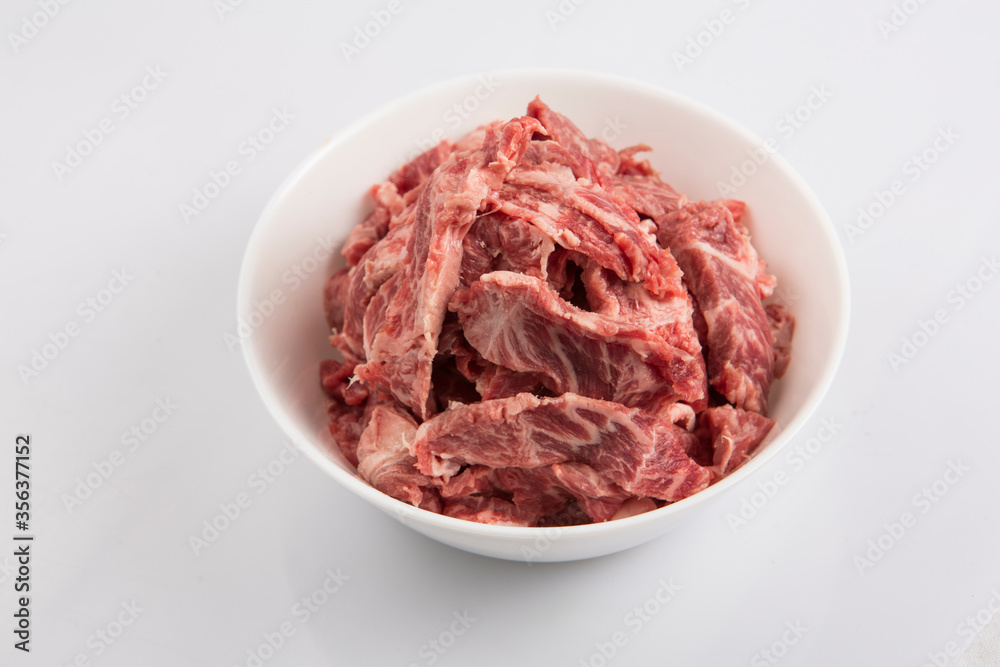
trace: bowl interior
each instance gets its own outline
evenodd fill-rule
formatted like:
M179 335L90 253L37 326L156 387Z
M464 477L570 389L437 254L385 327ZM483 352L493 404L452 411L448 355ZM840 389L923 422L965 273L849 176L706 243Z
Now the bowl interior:
M760 141L722 116L676 95L645 85L587 73L531 71L499 73L451 81L416 93L379 110L321 145L282 185L260 217L248 246L240 279L238 313L246 360L262 399L282 427L313 461L342 483L385 510L404 516L410 526L462 548L502 557L516 557L516 544L535 529L483 526L414 510L376 491L357 477L328 434L323 394L318 383L318 361L334 357L322 311L322 290L327 277L344 263L338 252L348 233L372 208L364 193L402 163L446 136L457 138L484 122L524 114L527 103L537 94L554 109L570 117L587 135L603 137L618 149L641 142L654 148L648 157L666 180L691 200L720 198L718 182L728 182L734 166L752 175L730 198L746 200L753 242L779 281L778 297L797 318L791 363L786 376L771 388L771 414L780 427L753 459L721 483L674 505L628 520L571 528L545 561L606 554L657 534L656 524L669 525L672 517L732 487L775 454L810 415L831 381L847 336L848 290L843 257L833 227L808 187L780 157L770 156L760 164L746 164Z

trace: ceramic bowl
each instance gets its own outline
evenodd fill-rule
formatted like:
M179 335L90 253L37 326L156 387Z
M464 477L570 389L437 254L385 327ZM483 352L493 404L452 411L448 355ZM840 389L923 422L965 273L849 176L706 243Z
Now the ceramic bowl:
M789 165L748 131L713 110L669 91L638 82L585 72L530 70L492 73L449 81L406 96L366 116L321 145L281 185L261 215L247 247L239 283L238 317L248 369L265 405L292 441L335 481L418 532L460 549L497 558L543 562L581 559L613 553L661 536L715 499L740 487L788 444L816 408L833 379L845 345L849 311L846 265L834 228L815 195ZM342 455L328 432L324 395L317 380L320 360L333 357L322 307L322 290L327 277L344 263L338 251L351 228L362 220L371 206L364 193L401 164L446 136L456 139L484 122L522 115L535 94L576 123L589 136L600 136L618 148L642 142L653 148L650 159L666 180L692 200L728 197L746 201L753 242L779 281L778 294L797 319L791 363L786 375L771 388L771 415L779 425L755 456L730 476L696 495L646 514L605 523L559 528L526 528L477 524L416 509L370 487ZM352 512L350 505L330 513Z

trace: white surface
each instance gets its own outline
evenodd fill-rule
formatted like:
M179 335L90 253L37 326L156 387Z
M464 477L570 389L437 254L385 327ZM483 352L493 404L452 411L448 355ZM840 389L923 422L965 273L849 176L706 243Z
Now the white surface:
M998 582L996 387L999 281L993 279L960 308L955 286L970 281L1000 246L994 192L999 176L997 8L969 1L924 3L898 31L883 37L876 23L893 15L893 2L639 4L623 9L591 0L552 29L545 14L559 3L504 2L503 11L461 3L410 3L349 63L339 48L383 3L319 9L307 2L245 2L221 19L211 3L69 3L15 54L6 35L39 9L36 2L16 0L2 9L0 212L2 423L0 542L13 544L13 436L27 431L33 440L33 654L14 654L9 626L0 653L2 664L70 664L79 654L95 665L247 665L249 651L287 620L295 632L265 664L431 664L429 642L465 630L434 664L601 664L595 645L625 636L610 664L768 664L760 650L797 638L780 665L921 664L964 649ZM829 395L792 445L805 446L832 419L838 432L811 460L772 460L749 484L788 479L747 524L734 532L725 520L749 495L734 494L662 539L607 558L552 566L493 561L445 547L402 528L298 457L265 487L255 471L282 455L282 436L255 393L238 350L229 350L239 264L252 226L276 186L317 144L375 107L430 83L475 71L534 65L577 67L624 75L687 94L776 142L842 228L897 178L905 191L853 244L842 234L851 273L853 313L847 355ZM241 492L253 499L233 526L196 557L187 540ZM177 208L231 159L241 171L204 212L185 225ZM59 182L50 165L107 116L115 127L79 168ZM125 462L70 515L60 498L117 448ZM26 386L16 370L70 321L80 324L80 333ZM693 63L679 71L672 56L726 8L733 19ZM180 407L133 453L119 439L167 396ZM854 559L907 511L913 524L879 561L860 575ZM908 363L894 371L887 357L940 309L948 319ZM240 143L267 124L277 106L296 118L251 161ZM103 289L122 266L134 279L91 322L77 304ZM292 608L338 570L350 577L306 623ZM948 126L959 136L915 181L905 164ZM114 99L141 83L148 65L168 75L126 118ZM143 610L109 648L93 636L134 600ZM781 120L824 86L832 95L791 136ZM914 498L947 472L950 460L970 467L937 503ZM13 593L9 559L0 558L0 614L12 628ZM631 611L646 604L657 612L644 621ZM681 586L668 604L666 596L661 580ZM454 617L464 611L476 619L468 629ZM785 624L807 627L798 639Z
M769 460L780 455L817 406L831 382L843 352L849 314L847 272L835 229L811 191L780 157L769 156L759 140L712 111L657 88L603 75L565 70L517 70L461 77L406 96L345 130L307 158L280 187L257 223L240 274L238 313L250 373L268 409L296 445L333 478L420 533L469 551L516 561L557 562L605 555L657 538L698 511L696 507L736 488ZM748 162L753 177L737 191L751 206L743 221L753 231L755 244L781 285L795 286L796 362L769 396L769 415L780 424L747 464L718 484L668 507L623 520L544 531L503 526L487 526L419 510L372 489L344 457L328 432L327 398L317 382L317 360L331 358L328 326L320 306L328 276L345 262L326 247L341 244L364 214L358 215L359 196L397 167L400 146L408 146L434 132L443 111L478 88L484 96L466 122L472 127L525 113L526 101L539 95L593 136L613 124L620 148L642 141L654 150L647 156L661 173L676 175L672 184L694 200L717 197L713 175L747 159L748 152L759 151L761 164ZM298 265L316 270L301 280L289 269ZM546 540L546 550L535 548L538 538Z

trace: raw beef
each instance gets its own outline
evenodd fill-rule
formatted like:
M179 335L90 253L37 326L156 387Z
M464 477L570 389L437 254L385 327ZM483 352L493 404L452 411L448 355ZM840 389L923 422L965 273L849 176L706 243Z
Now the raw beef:
M575 153L584 159L590 160L593 164L607 172L614 173L618 168L620 159L618 153L604 141L587 138L574 123L560 113L554 111L537 97L528 106L528 114L540 121L549 137L569 151Z
M447 157L455 151L455 144L448 139L426 151L391 175L385 183L372 189L371 194L375 202L375 209L362 223L353 229L345 243L342 253L350 266L356 265L368 250L386 235L393 217L398 217L413 199L405 197L408 193L417 192L434 170L444 162Z
M794 332L795 320L785 307L776 303L772 303L765 306L765 312L772 331L775 358L773 372L775 378L781 378L787 369L791 354L791 343Z
M656 295L670 289L673 281L679 274L676 263L669 253L657 245L655 238L642 224L634 210L621 206L612 195L599 186L584 179L578 180L569 167L555 163L540 165L521 164L511 172L501 189L493 196L500 211L533 224L559 245L586 255L623 279L643 284Z
M430 476L448 478L458 473L465 464L498 467L536 468L559 463L578 463L585 464L633 495L653 497L669 501L681 500L707 486L711 476L708 470L692 461L684 449L684 440L694 435L640 410L627 408L618 403L587 398L569 392L558 397L540 398L527 394L453 408L420 425L412 449L416 456L418 471Z
M320 384L328 396L329 431L345 460L373 487L409 505L455 518L505 526L564 526L624 519L682 500L731 474L759 448L775 425L766 415L769 386L788 366L795 320L783 305L767 303L776 283L750 242L743 201L691 202L669 185L642 155L651 149L642 144L619 150L593 137L536 98L523 116L482 126L455 140L447 139L406 163L368 191L374 208L351 232L342 250L348 266L329 277L322 298L337 358L320 364Z
M569 392L643 408L656 413L677 399L697 403L704 400L704 371L699 358L671 345L642 327L581 310L566 302L542 280L518 273L499 271L483 276L469 288L456 292L449 307L457 312L467 340L488 361L512 370L539 375L547 388L557 395Z
M431 478L419 473L415 467L416 459L409 452L418 427L412 416L394 405L382 403L374 406L357 445L358 473L373 486L386 494L416 506L432 499L433 495L425 498L424 488L431 488Z
M730 209L723 204L701 202L687 205L657 219L660 242L671 250L685 274L685 280L706 324L708 381L735 406L763 414L767 413L767 394L773 378L774 355L772 332L760 298L769 295L768 286L773 284L750 241L745 228L734 220Z
M555 250L554 243L530 223L497 212L480 216L471 227L462 244L463 255L460 272L460 286L467 287L487 273L498 270L506 270L546 279L549 255Z
M365 316L366 362L354 370L360 378L392 396L421 419L427 419L435 410L431 394L431 369L448 300L458 285L461 262L461 243L487 196L502 185L504 179L521 158L534 132L542 128L536 120L521 117L513 120L488 135L482 149L456 161L445 169L438 169L429 177L417 202L415 219L404 265L376 293Z
M711 461L705 466L711 468L716 478L721 478L735 470L753 453L774 426L774 421L756 413L743 410L727 405L709 408L699 415L696 434L700 441L702 451L711 453Z

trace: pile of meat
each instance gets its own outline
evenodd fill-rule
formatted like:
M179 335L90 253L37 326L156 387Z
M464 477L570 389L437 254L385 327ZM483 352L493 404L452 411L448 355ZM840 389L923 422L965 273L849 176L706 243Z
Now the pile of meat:
M769 387L787 366L794 319L778 304L763 304L776 286L740 221L745 205L738 201L689 202L635 155L650 149L641 145L617 151L601 140L588 138L571 122L536 98L523 116L479 128L458 141L444 140L371 189L375 210L352 231L342 251L349 266L330 277L324 296L332 343L343 359L321 363L321 384L329 396L330 431L347 459L370 484L388 495L426 510L484 523L541 526L599 522L638 514L690 496L729 474L753 453L775 423L766 416Z

